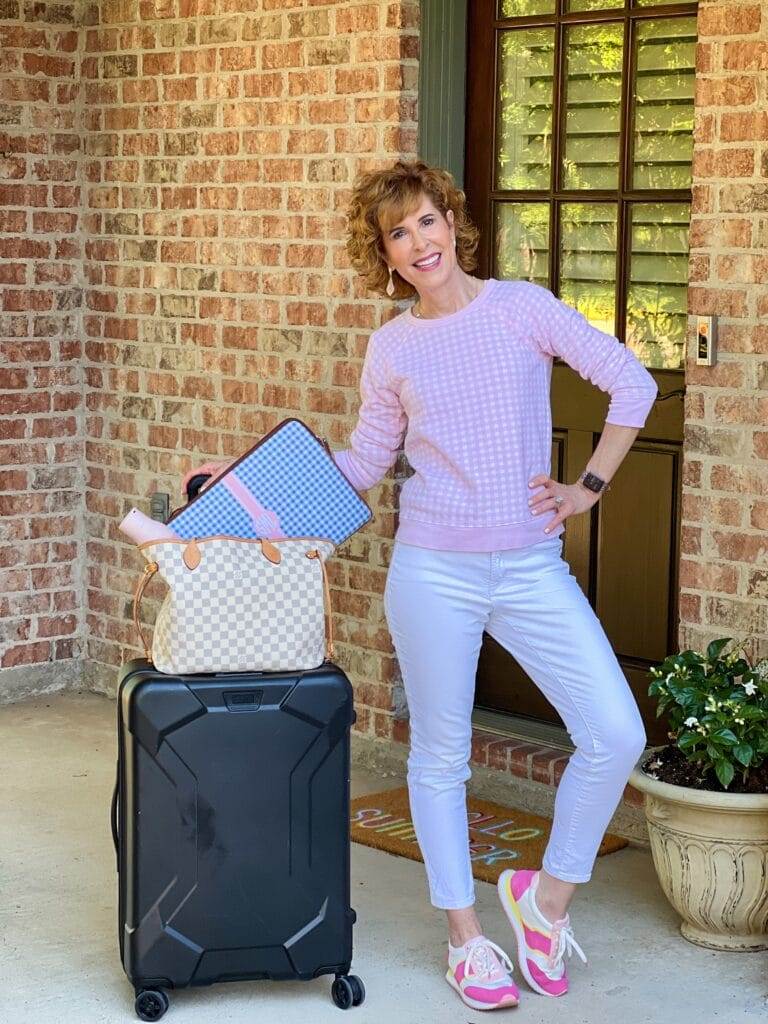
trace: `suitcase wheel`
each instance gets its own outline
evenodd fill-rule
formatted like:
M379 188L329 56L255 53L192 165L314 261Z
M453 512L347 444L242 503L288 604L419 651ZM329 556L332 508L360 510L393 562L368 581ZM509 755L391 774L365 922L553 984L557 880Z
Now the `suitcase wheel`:
M135 1002L135 1011L139 1019L143 1021L158 1021L163 1017L169 1006L168 996L161 990L146 989L138 992Z
M365 990L361 979L354 975L344 975L336 977L332 985L331 993L333 1001L338 1008L346 1010L354 1006L359 1006L365 1000Z

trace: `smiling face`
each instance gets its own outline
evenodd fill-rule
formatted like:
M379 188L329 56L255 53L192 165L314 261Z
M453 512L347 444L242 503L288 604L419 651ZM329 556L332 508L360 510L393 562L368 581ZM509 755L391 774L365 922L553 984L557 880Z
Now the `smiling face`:
M444 216L423 193L416 207L398 221L387 228L382 228L382 236L388 265L421 293L446 283L458 266L454 247L453 212L449 209Z

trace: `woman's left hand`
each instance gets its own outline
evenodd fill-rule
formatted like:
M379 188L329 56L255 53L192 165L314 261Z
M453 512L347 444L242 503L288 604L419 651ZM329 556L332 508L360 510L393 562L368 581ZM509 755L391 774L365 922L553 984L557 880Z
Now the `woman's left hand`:
M550 533L568 517L587 511L596 504L600 497L598 493L593 493L579 484L564 485L543 474L535 477L528 483L531 488L537 487L542 488L529 499L530 510L539 516L548 511L555 511L557 515L545 526L544 533Z

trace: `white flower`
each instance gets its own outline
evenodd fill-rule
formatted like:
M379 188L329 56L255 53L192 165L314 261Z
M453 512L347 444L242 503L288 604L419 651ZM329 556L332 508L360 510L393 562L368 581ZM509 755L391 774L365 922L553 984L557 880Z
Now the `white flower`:
M751 680L744 685L743 683L746 694L750 696L757 692L757 687L755 683Z
M686 719L684 723L686 727L691 727L695 726L699 724L697 717L692 716Z

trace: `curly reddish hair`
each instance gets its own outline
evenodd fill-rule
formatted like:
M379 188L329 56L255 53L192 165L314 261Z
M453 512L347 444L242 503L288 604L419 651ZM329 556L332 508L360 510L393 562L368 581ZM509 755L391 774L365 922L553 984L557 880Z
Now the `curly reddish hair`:
M383 238L385 233L420 205L422 195L426 195L445 218L448 209L453 210L457 261L462 270L469 272L477 266L475 255L480 234L467 213L465 194L456 184L450 172L418 160L399 160L391 167L367 172L359 176L355 183L347 215L348 234L346 247L352 265L363 277L369 290L386 297L389 273ZM395 288L392 300L412 297L417 294L415 287L400 276L395 269L392 276Z

